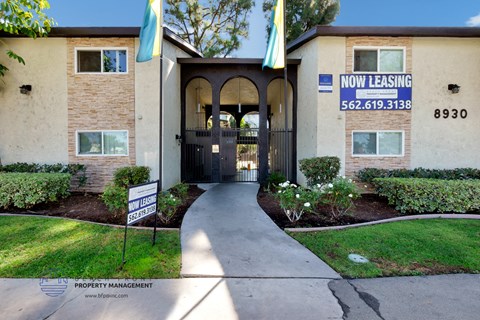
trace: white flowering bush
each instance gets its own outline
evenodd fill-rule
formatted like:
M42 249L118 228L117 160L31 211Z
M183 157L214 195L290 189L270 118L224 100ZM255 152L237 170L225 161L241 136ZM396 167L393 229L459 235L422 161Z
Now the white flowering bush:
M320 194L320 204L330 206L330 212L333 218L337 219L346 214L354 205L352 201L360 197L357 187L353 181L344 177L336 177L332 182L322 186L317 184L316 188Z
M294 223L300 219L305 212L313 212L318 198L318 194L314 191L301 187L287 181L286 182L279 184L278 191L274 194L280 205L290 222Z
M163 221L166 225L175 214L178 206L182 204L181 200L169 192L167 191L165 192L159 193L157 203L157 213L162 222Z

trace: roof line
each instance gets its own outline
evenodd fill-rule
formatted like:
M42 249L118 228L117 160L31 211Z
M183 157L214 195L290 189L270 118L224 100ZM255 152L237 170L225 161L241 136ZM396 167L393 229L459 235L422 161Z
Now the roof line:
M316 37L323 36L339 36L343 37L360 36L373 36L396 37L444 37L467 38L473 38L480 37L480 28L472 27L396 27L388 26L384 27L376 26L363 26L358 27L352 26L316 26L306 32L296 39L287 44L287 50L289 53L299 48Z
M140 27L52 27L47 37L54 38L62 37L69 38L88 37L92 38L109 37L132 38L139 37L140 31ZM184 40L174 33L171 29L166 26L164 26L163 38L187 53L194 57L202 57L201 53L189 43ZM14 35L0 31L0 37L26 37L22 35Z

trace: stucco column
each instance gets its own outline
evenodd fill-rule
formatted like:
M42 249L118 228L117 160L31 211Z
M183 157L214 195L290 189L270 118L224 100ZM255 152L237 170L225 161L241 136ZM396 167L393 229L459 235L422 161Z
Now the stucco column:
M216 183L221 181L220 162L220 152L214 153L213 151L214 145L220 146L220 133L221 135L220 126L220 97L221 87L219 84L212 81L211 83L212 87L212 128L211 132L212 136L212 182Z
M259 87L258 86L259 98L259 132L258 141L259 163L258 179L261 184L266 180L268 173L268 135L267 120L268 116L267 99L267 83L257 83Z

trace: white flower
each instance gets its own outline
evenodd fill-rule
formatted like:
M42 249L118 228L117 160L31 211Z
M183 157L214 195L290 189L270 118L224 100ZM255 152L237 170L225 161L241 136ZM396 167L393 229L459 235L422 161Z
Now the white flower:
M316 188L321 188L321 185L319 184L315 185L318 187Z
M363 186L366 188L368 188L368 186L366 185Z
M348 182L351 183L352 183L352 179L349 179Z
M348 197L352 198L354 196L351 194L349 194Z
M346 177L344 176L341 177L344 179L346 179Z
M304 206L308 208L309 207L312 205L308 202L307 202L303 204L305 205Z
M301 197L300 196L299 194L296 194L296 197L297 199Z
M328 186L329 188L333 188L333 184L331 183L329 183Z
M292 187L296 188L297 186L295 184L291 184Z
M278 193L282 193L281 189L280 191L279 189Z

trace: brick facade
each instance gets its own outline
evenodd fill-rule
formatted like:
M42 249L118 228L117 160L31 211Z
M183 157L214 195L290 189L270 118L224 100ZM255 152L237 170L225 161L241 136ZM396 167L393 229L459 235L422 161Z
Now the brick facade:
M411 111L346 111L346 128L345 133L346 137L345 154L345 174L351 176L357 171L366 167L389 168L408 168L410 165L411 143ZM383 157L379 156L365 157L356 157L352 156L352 130L400 130L404 131L404 157ZM346 43L346 73L353 73L353 47L357 46L374 47L405 47L406 59L406 73L411 73L412 59L412 38L406 37L348 37Z
M102 192L105 184L111 180L114 170L121 167L135 164L135 67L134 56L135 50L133 38L68 38L67 43L68 48L67 59L68 107L68 154L70 163L80 163L86 165L88 178L87 191L92 192ZM75 74L75 49L84 47L109 48L127 48L128 73L122 74ZM128 130L129 156L76 156L76 134L77 130Z

